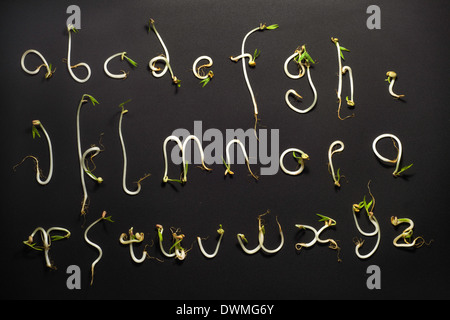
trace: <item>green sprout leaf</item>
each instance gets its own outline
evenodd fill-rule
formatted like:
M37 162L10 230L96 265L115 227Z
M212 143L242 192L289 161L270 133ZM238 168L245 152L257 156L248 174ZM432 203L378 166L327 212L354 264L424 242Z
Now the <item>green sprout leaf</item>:
M396 174L396 175L400 175L400 174L408 169L414 165L412 164L405 166L400 169Z
M94 106L96 105L94 104L99 104L99 102L92 96L88 94L85 94L85 96L87 96L91 101Z
M103 217L103 219L108 221L111 222L115 222L112 220L112 216L107 216L109 217Z
M206 78L201 81L200 80L200 85L201 83L203 88L204 87L210 82L211 79L212 78L208 77Z
M56 236L51 236L51 240L54 241L62 240L63 239L67 238L67 236L55 235Z
M349 52L350 50L345 48L341 46L339 47L340 49L340 55L343 60L345 60L344 55L343 57L343 52L341 51L345 51Z
M124 59L125 57L130 64L131 64L135 67L137 67L137 63L133 60L125 55L124 54Z
M131 101L131 99L128 99L128 100L119 104L119 107L122 108L122 111L125 111L124 106L125 104Z
M277 29L279 26L278 24L274 24L272 25L266 26L266 29L271 30Z
M319 214L315 214L321 218L320 220L319 218L320 223L322 221L326 221L330 220L330 218L326 216Z
M41 137L39 132L37 128L35 128L37 127L33 125L32 128L32 133L33 139L34 139L36 135L40 138Z
M258 58L261 53L262 52L257 50L259 49L255 49L255 51L253 55L253 61L257 60L255 59Z

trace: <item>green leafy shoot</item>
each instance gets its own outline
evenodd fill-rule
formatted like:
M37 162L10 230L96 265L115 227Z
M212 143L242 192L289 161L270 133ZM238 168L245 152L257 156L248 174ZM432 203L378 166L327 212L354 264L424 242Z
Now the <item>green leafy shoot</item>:
M160 228L158 228L158 237L160 242L164 241L163 240L163 238L162 233Z
M154 21L153 19L149 19L148 27L148 31L149 33L151 29L154 28Z
M55 236L51 236L51 240L54 241L56 241L68 238L67 234L66 236L57 235L53 235Z
M24 244L35 250L39 251L43 251L43 248L42 248L38 246L36 246L36 243L30 243L27 241L23 241Z
M32 128L32 133L33 139L34 139L36 135L40 138L41 137L39 132L37 128L35 128L37 127L33 125Z
M253 56L253 61L257 60L255 59L258 58L261 53L262 52L257 50L259 49L255 49Z
M199 82L201 85L202 83L202 87L204 87L210 82L211 78L212 77L208 77L204 79Z
M90 99L90 100L95 107L95 104L99 104L99 102L92 96L88 94L83 95L86 96Z
M178 249L183 249L180 244L182 240L183 239L177 239L177 241L170 247L169 251L171 251L175 248Z
M127 61L135 67L137 67L137 63L136 62L125 55L123 56L126 60L127 58Z
M112 220L112 216L107 216L109 217L103 217L103 219L108 221L111 222L115 222Z
M370 210L370 206L372 205L373 201L372 199L368 204L366 201L366 199L364 195L363 201L358 204L359 207L364 207L367 213L369 214Z
M132 100L130 99L128 99L128 100L119 104L119 107L122 108L122 112L126 112L128 110L124 109L124 105Z
M243 242L247 244L248 244L248 240L246 238L243 234L240 234L240 237Z
M232 172L229 165L227 164L223 157L222 156L222 160L225 166L229 172Z
M339 182L341 177L340 174L340 168L338 168L336 174L336 179L339 184Z
M322 221L326 222L331 221L331 225L335 225L336 224L335 220L328 217L320 214L315 214L321 218L322 219L317 220L321 222Z
M343 53L343 51L351 52L350 51L350 50L345 48L341 46L339 47L340 49L340 55L343 60L345 60Z
M397 177L399 175L408 169L414 165L412 164L405 166L400 169L396 174Z
M280 26L278 24L274 24L272 25L266 26L265 29L272 30L276 29Z

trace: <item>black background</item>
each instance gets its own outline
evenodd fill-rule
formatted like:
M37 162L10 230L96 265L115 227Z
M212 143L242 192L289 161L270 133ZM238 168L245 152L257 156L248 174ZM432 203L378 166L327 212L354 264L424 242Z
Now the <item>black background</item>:
M193 1L80 1L75 3L63 1L3 1L0 26L2 87L2 182L1 283L3 299L417 299L449 299L448 199L449 159L448 63L449 1ZM224 166L214 163L210 174L191 166L186 186L161 184L164 167L162 143L177 127L193 131L194 121L202 121L203 130L250 129L253 125L253 108L242 74L242 64L230 62L229 56L239 54L244 35L262 22L281 25L277 30L254 33L247 41L246 51L262 50L256 68L247 71L260 109L261 128L279 129L279 152L293 146L311 155L304 172L294 178L283 173L261 177L257 183L249 176L245 165L234 165L235 177L223 179ZM128 248L118 242L119 235L132 227L146 236L144 243L136 247L136 255L156 238L155 223L163 224L167 240L169 227L180 227L185 235L184 245L192 248L184 262L163 258L157 245L148 248L150 254L165 261L148 260L139 266L131 261ZM96 159L96 173L104 178L104 185L96 186L87 178L90 205L86 220L80 217L81 189L76 141L76 109L83 93L92 94L101 105L84 105L81 114L81 132L83 149L97 142L102 132L105 149ZM375 214L381 226L381 243L376 253L368 260L357 259L352 238L360 236L353 221L351 205L362 200L369 180L376 200ZM300 115L287 108L283 94L292 87L305 97L301 106L307 106L313 97L306 79L292 80L285 76L282 63L302 43L318 62L311 71L318 93L318 105L309 113ZM339 37L341 45L350 49L344 62L353 68L356 106L352 111L343 105L342 114L355 113L355 117L341 122L336 115L337 59L331 36ZM393 167L382 165L371 150L372 139L385 132L396 134L403 143L403 164L415 163L403 178L392 178ZM325 233L340 242L342 263L337 262L336 253L322 244L297 253L293 245L310 237L293 227L297 222L318 227L317 212L337 219L337 225ZM72 80L62 60L67 54L66 8L73 3L81 8L81 31L72 37L72 63L87 62L92 70L91 79L82 85ZM46 269L43 255L24 246L22 242L37 227L65 226L73 233L70 239L53 244L50 255L58 270ZM274 248L279 242L275 216L282 225L286 240L283 249L272 257L261 253L247 257L237 244L236 233L246 233L251 248L257 244L257 216L270 208L271 214L266 217L266 246ZM48 153L45 139L31 139L31 122L40 118L52 138L55 164L53 178L45 188L36 183L31 160L12 170L28 153L39 157L44 174L48 172ZM182 82L181 89L172 85L169 76L154 79L148 68L148 60L163 52L155 33L146 31L149 18L153 18L170 54L173 69ZM402 229L389 224L392 215L414 219L416 234L433 241L431 246L413 250L396 249L391 242ZM131 98L122 127L128 155L128 187L146 172L153 174L142 183L142 192L133 198L122 191L122 153L118 135L119 103ZM34 48L58 69L50 80L43 79L44 71L30 77L20 67L22 52ZM124 50L140 65L135 69L119 61L111 62L110 67L131 71L127 80L110 80L102 70L107 57ZM104 209L113 217L114 223L102 222L91 230L89 238L103 247L103 259L97 264L94 282L90 287L90 267L98 252L83 240L84 228L98 218ZM327 169L327 147L336 139L344 141L346 149L333 159L347 179L337 191ZM194 59L205 54L213 57L215 78L203 89L190 70ZM222 223L225 233L218 256L210 261L202 256L195 241L196 236L209 237L204 246L211 252L216 245L216 228ZM82 277L82 290L68 290L66 284L68 265L79 265ZM376 3L381 9L381 30L368 30L366 7ZM407 95L403 102L390 97L384 73L393 69L400 75L394 90ZM381 268L381 290L369 290L366 284L370 264ZM395 157L391 144L379 147L388 156ZM371 250L375 240L368 238L362 249ZM26 59L29 67L40 62L31 55ZM344 98L348 93L348 78L344 76ZM361 219L363 229L372 230L367 220ZM174 176L179 168L171 167L169 176ZM251 166L258 175L260 163ZM74 71L83 78L81 68Z

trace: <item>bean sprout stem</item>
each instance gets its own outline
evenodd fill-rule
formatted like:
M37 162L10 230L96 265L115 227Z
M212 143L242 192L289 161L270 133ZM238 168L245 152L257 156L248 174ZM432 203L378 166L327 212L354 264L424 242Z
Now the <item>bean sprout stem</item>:
M412 239L413 233L414 223L411 219L407 218L398 218L395 216L391 216L391 222L393 226L398 226L399 224L406 223L410 225L399 235L393 240L393 245L399 248L409 248L413 247L418 248L425 244L425 240L421 236L414 238L411 243L410 240ZM398 243L399 240L403 240L405 243Z
M41 227L37 227L31 234L26 241L23 241L24 244L36 250L40 251L44 250L45 259L46 263L46 266L52 269L57 269L50 260L49 251L51 246L51 242L63 239L69 238L71 234L69 230L61 227L52 227L46 230ZM37 232L40 232L43 245L41 246L36 246L36 244L33 240L33 238ZM51 231L61 231L66 233L62 236L50 236Z
M202 87L206 86L210 81L213 78L214 74L212 70L205 74L203 71L203 68L208 68L212 66L213 64L212 58L208 56L204 55L197 58L194 62L192 68L192 70L195 76L196 77L201 80L203 80L199 83L202 84ZM197 64L202 60L206 60L209 62L207 63L202 65L198 67L197 68Z
M129 99L128 101L124 102L119 105L122 109L120 116L119 123L119 137L121 142L123 157L123 176L122 180L123 190L129 195L137 195L141 190L141 181L148 177L150 175L148 174L144 175L144 177L140 178L137 182L137 188L135 191L131 191L127 188L126 181L127 161L127 157L125 145L122 133L122 123L123 115L128 112L128 110L124 108L124 104L130 101Z
M174 74L171 67L170 62L170 57L167 48L160 35L156 29L154 20L150 18L149 23L149 32L151 28L156 34L159 41L162 46L164 51L164 55L157 56L151 59L149 63L149 67L152 71L153 76L157 78L164 76L168 69L170 71L173 83L179 87L181 86L180 81ZM161 61L165 64L164 69L161 70L161 68L155 66L156 61Z
M220 245L222 239L225 231L224 230L222 227L222 225L219 225L219 229L217 231L218 235L219 233L219 238L217 242L217 244L215 250L212 254L207 253L203 246L202 241L203 240L199 237L197 237L197 239L200 250L205 257L210 259L215 257L217 255Z
M267 212L259 216L258 217L258 227L259 231L258 238L261 249L265 252L269 254L273 254L278 252L279 251L280 251L284 244L284 235L280 224L277 219L276 219L279 229L279 231L281 239L280 243L278 247L274 249L269 249L264 246L264 238L265 230L262 218L265 215L269 213L269 211L267 211Z
M21 65L23 70L27 73L31 75L34 75L38 73L42 67L46 67L47 71L45 75L45 78L48 79L52 76L56 69L52 71L51 68L51 64L48 64L46 60L41 53L36 50L32 49L25 51L21 58ZM40 59L42 60L43 64L39 65L35 70L31 71L26 68L25 63L25 58L29 53L33 53L39 56Z
M95 220L92 224L87 227L84 234L84 238L87 243L92 246L98 250L99 254L96 260L93 261L91 265L91 280L90 284L92 285L93 284L94 276L94 269L96 264L101 260L103 253L103 252L100 246L88 239L87 234L88 232L94 225L103 220L106 220L112 222L111 216L106 217L106 211L103 211L102 215L99 219Z
M82 62L72 66L71 63L70 59L71 55L71 30L75 33L79 32L78 31L74 26L69 24L67 27L69 37L68 41L68 45L67 64L68 70L71 75L73 79L80 83L83 83L90 79L91 74L91 70L88 64ZM78 78L73 72L72 69L81 66L85 67L87 71L87 75L86 78L82 79Z
M233 140L229 141L226 147L226 162L223 163L226 165L225 176L228 174L233 175L234 173L230 168L230 159L229 150L230 146L234 143L238 144L241 148L243 154L247 164L248 169L250 173L255 180L258 180L258 176L254 175L250 167L249 159L245 150L245 148L241 141L238 139L231 139Z
M304 161L309 160L309 156L306 153L299 149L295 148L288 148L281 154L279 164L280 162L280 167L282 171L289 175L299 175L304 169L305 165ZM287 169L284 165L284 158L289 152L293 152L294 158L297 159L298 163L300 166L296 171L292 171ZM296 156L294 152L298 152L301 156Z
M387 81L388 81L390 85L389 86L389 93L396 99L402 98L406 95L401 94L401 95L394 93L393 88L397 76L396 72L392 71L389 71L386 73L387 79L384 80Z
M340 174L340 170L338 167L336 174L335 173L333 164L332 159L333 154L337 152L342 152L344 149L344 143L339 140L335 140L330 146L328 152L328 157L329 169L330 167L332 177L334 181L335 186L340 187L340 178L341 178ZM333 150L333 149L336 145L340 145L337 149Z
M310 111L316 105L317 99L317 91L312 81L310 72L310 68L311 64L315 63L310 56L306 51L306 47L304 45L300 48L297 48L295 52L285 61L284 68L285 73L289 78L293 79L297 79L303 77L305 70L304 66L302 61L305 60L304 65L305 63L307 69L308 79L310 86L313 91L314 97L312 104L307 108L302 110L297 108L293 106L289 100L290 94L294 94L298 98L302 99L302 96L300 95L293 89L288 90L285 95L285 101L290 108L295 111L299 113L306 113ZM297 63L301 70L298 76L292 75L287 68L288 64L293 58ZM297 57L297 59L294 58Z
M245 36L242 42L241 49L241 55L234 57L230 57L231 60L236 62L242 58L242 67L244 76L252 101L254 108L255 125L254 128L256 134L256 127L258 120L258 109L255 97L251 86L248 78L246 66L245 62L245 58L249 58L249 63L248 61L249 66L254 67L256 64L255 60L259 55L256 49L253 56L248 53L245 53L245 43L248 37L253 33L257 31L272 30L278 28L278 24L267 26L261 23L260 26L249 31Z
M178 230L179 229L172 231L171 229L172 232L173 244L169 251L170 252L166 252L164 248L162 243L163 241L163 226L157 223L156 227L158 232L158 236L160 245L160 248L163 254L164 255L169 258L175 257L175 259L182 260L186 258L187 253L190 249L188 250L184 249L181 245L181 243L185 236L184 234L177 234ZM174 250L174 252L170 251Z
M144 249L143 253L141 258L138 259L134 253L133 244L142 242L144 239L144 233L136 233L136 235L133 231L133 227L132 226L129 230L129 239L126 233L122 233L119 238L120 243L125 245L129 245L130 255L133 261L137 263L143 263L148 256L148 252Z
M35 157L30 155L25 157L21 162L13 167L14 170L18 165L19 165L23 163L27 158L31 158L35 161L36 171L36 179L39 184L44 185L48 184L50 181L52 177L53 171L53 157L52 146L50 138L47 132L44 127L40 121L41 120L33 120L32 123L32 129L33 139L37 135L39 138L40 136L39 132L36 127L39 126L44 133L46 137L48 143L49 153L49 173L46 179L44 180L41 179L41 168L40 170L38 159Z
M88 149L85 153L82 153L81 147L80 128L80 113L81 107L86 101L87 103L89 98L93 105L98 104L98 101L92 96L87 94L83 94L83 95L78 106L77 113L77 118L76 122L77 126L77 142L79 159L80 169L80 175L83 192L83 198L81 210L81 214L84 215L86 214L86 209L88 196L86 188L84 176L84 171L92 178L96 180L100 183L104 180L100 179L92 175L90 170L86 170L87 168L85 164L85 159L88 153L91 152L98 154L99 148L97 147L92 147Z
M165 183L169 181L179 181L181 184L181 177L179 180L173 179L169 179L168 174L168 161L167 152L166 147L167 149L167 143L170 141L175 141L177 144L181 152L183 153L183 146L181 141L178 137L171 135L173 136L169 136L164 140L163 147L163 152L165 163L165 169L163 178L163 182Z
M337 50L338 60L338 83L337 96L339 105L338 108L338 116L340 120L344 120L351 117L354 117L354 114L347 116L343 118L340 116L340 112L342 100L341 96L342 90L342 75L347 71L349 71L350 76L351 92L351 100L347 99L347 104L350 106L354 106L355 104L353 100L353 80L352 73L350 67L346 66L343 69L341 58L344 59L344 57L342 51L349 51L349 50L345 48L340 46L338 38L333 38L332 36L331 40L336 46Z
M379 136L374 139L372 146L373 151L378 158L382 161L389 163L393 163L396 164L395 171L393 172L393 176L396 177L398 176L406 170L410 168L413 164L400 168L399 168L401 160L402 154L402 146L401 142L398 137L392 134L388 133ZM376 147L379 140L383 139L384 138L390 138L393 140L394 146L397 150L398 151L396 159L392 160L384 157L378 152ZM398 147L396 146L395 142L397 143Z
M107 75L112 78L117 79L126 79L128 75L128 73L123 70L120 71L123 73L119 74L114 74L109 71L107 66L110 61L114 58L120 56L122 61L124 58L131 64L135 67L137 67L137 63L128 57L126 56L126 52L121 52L113 55L106 60L104 64L104 70Z
M307 229L313 232L314 233L314 237L310 242L306 243L300 243L300 242L295 244L295 248L299 251L303 248L306 247L312 247L317 241L317 230L313 227L306 225L301 224L297 224L294 226L300 229Z
M380 227L378 222L373 212L375 204L375 199L372 194L369 186L370 180L368 184L369 194L371 195L372 199L368 204L364 196L363 201L358 204L354 204L352 207L353 215L356 226L359 232L363 235L367 237L371 237L377 235L377 240L375 245L373 249L368 253L364 255L359 253L359 249L363 244L365 240L354 238L355 248L355 252L359 259L366 259L370 257L374 254L378 247L380 242ZM363 207L366 212L371 223L373 224L375 228L373 232L364 232L360 227L356 215Z

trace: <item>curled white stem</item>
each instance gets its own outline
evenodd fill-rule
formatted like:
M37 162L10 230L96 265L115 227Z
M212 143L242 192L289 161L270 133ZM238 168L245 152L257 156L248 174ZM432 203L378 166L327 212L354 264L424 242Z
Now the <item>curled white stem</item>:
M328 152L328 159L332 177L334 181L334 184L338 187L340 187L340 175L335 173L333 164L332 159L333 154L337 152L342 152L344 149L344 143L339 140L335 140L330 146ZM337 149L333 149L336 145L340 145Z
M317 102L317 91L312 81L310 71L310 67L311 66L307 65L307 69L308 79L309 83L314 95L313 101L311 105L305 109L299 109L292 105L292 104L289 99L289 95L293 94L298 98L302 99L302 96L300 95L293 89L288 90L285 95L285 101L288 106L294 111L298 113L306 113L313 109L315 106ZM301 62L300 65L302 65Z
M75 65L71 65L71 59L70 61L71 55L71 31L75 31L76 30L72 25L68 25L67 28L69 37L68 42L67 64L68 70L71 75L73 79L80 83L84 83L84 82L88 81L91 75L91 70L88 64L82 62ZM79 67L81 66L85 67L87 72L87 76L83 79L78 78L73 72L72 69L75 68Z
M207 68L212 66L213 64L212 58L208 56L204 55L199 57L194 61L192 68L192 70L195 76L196 77L201 80L208 78L210 73L201 73L202 68ZM206 60L209 62L207 63L202 65L198 67L197 68L197 64L202 60Z
M202 168L208 171L212 170L206 166L204 162L204 153L201 142L200 141L195 135L188 135L184 140L182 146L182 154L183 172L183 176L182 181L183 183L187 182L187 165L185 157L186 149L186 148L188 141L193 140L195 141L198 147L200 153L202 165Z
M281 170L289 175L299 175L304 169L305 165L304 160L309 160L309 156L306 153L299 149L295 148L287 148L280 156L280 162L279 160ZM289 152L293 152L293 153L297 152L301 155L298 157L296 157L300 166L296 171L292 171L287 169L284 165L284 158Z
M258 176L254 175L250 168L250 164L248 156L244 146L240 140L238 139L231 139L233 140L229 141L226 147L226 161L225 165L226 165L225 175L229 174L233 176L234 172L230 170L230 163L231 165L230 158L229 150L231 146L231 145L235 143L239 145L246 161L248 169L251 175L257 180L258 180Z
M108 63L113 59L116 57L120 56L122 61L125 57L126 59L126 52L120 52L118 53L117 53L108 58L104 63L104 70L106 74L110 77L114 79L123 79L127 78L128 74L128 73L123 70L120 70L123 72L119 74L114 74L109 71L108 67Z
M165 64L164 69L161 70L161 69L154 66L154 63L163 57L156 57L152 59L149 63L149 66L152 71L153 76L158 78L164 76L164 75L167 71L170 65L170 58L169 53L165 44L160 35L156 29L155 25L155 21L151 18L149 22L151 28L153 29L162 47L163 47L165 59L166 60L162 59Z
M217 242L217 244L215 250L212 254L207 253L203 246L202 241L203 240L199 237L197 237L197 239L200 250L205 257L210 259L215 257L217 255L220 245L222 239L224 234L224 231L222 227L220 225L220 227L217 231L218 235L219 233L219 238Z
M393 87L397 76L396 72L392 71L388 71L385 75L389 78L385 79L390 83L389 86L389 92L394 98L398 99L403 97L406 95L401 94L397 94L393 91Z
M164 256L171 258L176 256L176 253L174 252L170 253L165 250L163 244L163 233L164 229L163 226L158 224L159 225L156 225L160 247L160 249Z
M45 67L47 70L45 77L47 79L51 77L53 75L54 71L52 71L50 66L47 62L45 58L43 56L39 51L32 49L28 49L30 50L25 51L21 58L21 66L23 70L27 73L31 75L34 75L38 73L42 67ZM42 60L43 64L39 65L36 69L31 71L32 70L27 69L25 65L25 58L29 53L33 53L39 56L40 59Z
M397 176L399 173L399 168L402 155L402 146L401 142L398 137L392 134L388 133L384 134L382 134L375 138L373 142L372 147L373 151L378 158L382 161L389 163L393 163L396 164L395 170L393 173L394 176ZM397 151L398 151L396 159L392 160L382 156L378 151L376 147L379 140L383 139L385 138L389 138L394 139L397 144Z
M314 237L310 242L306 243L300 242L295 244L295 248L298 250L300 250L305 247L312 247L317 241L317 231L314 227L306 225L298 224L297 224L294 226L300 229L300 230L305 229L305 230L307 229L313 232L314 233Z
M300 49L296 49L296 51L291 55L287 58L284 64L284 69L285 73L289 78L294 79L298 79L304 76L305 72L305 69L302 63L300 62L297 63L298 66L300 70L299 69L299 74L295 75L291 74L288 69L288 65L292 59L293 60L296 56L300 57L301 53Z
M244 242L248 242L247 241L244 234L239 233L238 235L237 233L237 239L240 245L244 252L250 255L254 254L260 250L261 248L260 242L254 249L247 249L245 245L244 246Z
M347 103L349 106L353 106L355 105L354 98L354 87L353 80L352 69L348 66L344 66L342 69L342 74L344 74L347 72L349 73L350 89L351 94L349 100L347 96Z
M170 141L175 141L179 148L182 153L183 153L183 146L181 140L176 136L175 136L171 135L173 136L169 136L164 140L163 147L163 152L165 164L165 168L163 178L163 182L167 182L170 180L168 176L168 166L167 147L167 143Z
M391 222L393 226L397 226L400 224L405 223L409 224L407 228L403 230L401 234L394 238L393 243L394 246L400 248L410 248L414 247L418 248L425 244L425 240L420 236L415 238L411 241L413 233L414 223L412 219L406 218L398 218L395 216L391 216ZM398 243L399 240L403 240L403 243Z

